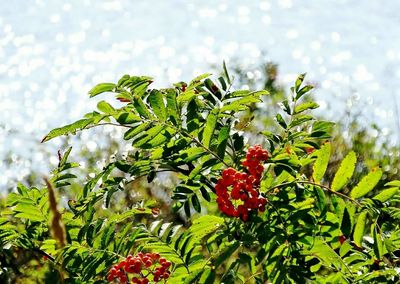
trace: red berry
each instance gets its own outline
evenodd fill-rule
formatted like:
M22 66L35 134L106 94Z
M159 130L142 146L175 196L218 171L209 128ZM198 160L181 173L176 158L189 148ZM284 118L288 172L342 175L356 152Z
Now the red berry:
M115 279L115 275L113 274L109 274L107 278L108 281L111 282Z
M119 277L119 281L122 283L127 283L128 281L128 279L126 275L123 275Z
M342 234L339 238L340 245L341 244L342 244L346 241L346 237L343 235Z
M265 211L265 199L260 195L258 190L264 167L261 162L268 160L268 152L261 147L261 145L256 145L249 147L246 158L241 164L247 169L248 173L236 171L234 168L228 168L222 171L221 177L216 184L215 189L217 196L216 200L220 211L228 216L235 217L240 217L243 221L247 221L250 211ZM241 200L242 202L236 200Z
M172 263L169 261L165 261L167 262L164 262L162 266L166 268L169 268L170 267Z

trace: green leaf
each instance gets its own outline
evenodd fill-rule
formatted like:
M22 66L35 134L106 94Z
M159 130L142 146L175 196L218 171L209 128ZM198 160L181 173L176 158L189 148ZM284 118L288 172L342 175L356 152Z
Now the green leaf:
M59 167L61 167L65 165L70 154L72 149L72 147L69 147L64 153L59 163Z
M212 136L214 132L217 122L218 115L219 109L213 109L209 114L207 117L206 124L203 133L202 142L205 147L209 147L211 142Z
M327 121L318 121L314 122L311 134L311 137L322 139L330 138L334 123Z
M287 124L283 118L281 114L278 113L275 117L276 121L280 124L279 125L285 129L287 128Z
M73 174L69 173L66 173L66 174L58 176L52 181L55 182L56 182L67 179L77 178L77 176Z
M202 74L196 77L189 83L189 87L191 87L195 85L204 79L205 79L211 76L213 74L207 73L203 73L205 74Z
M357 247L362 248L362 242L364 234L366 222L367 212L366 210L360 213L357 219L357 221L355 227L353 236L354 242L357 246Z
M303 201L297 202L292 202L291 204L295 209L299 210L311 208L314 206L315 200L314 198L308 198Z
M140 147L144 145L157 136L164 128L164 126L162 125L157 125L147 130L140 136L134 140L132 145L135 147Z
M282 109L284 111L289 115L291 114L291 109L289 105L289 103L287 99L283 100L280 104L279 102L279 105Z
M115 223L110 223L112 224L107 224L107 225L102 234L101 239L101 243L100 248L105 249L106 249L112 240L115 234Z
M316 239L312 248L309 253L317 257L322 260L324 265L328 267L332 265L336 267L336 268L340 267L343 263L343 261L337 253L327 244L322 240L318 239Z
M313 102L305 102L295 107L294 112L294 114L298 114L307 110L312 109L318 108L320 106L317 103Z
M97 104L97 108L102 112L106 114L112 114L116 111L115 110L108 102L104 101L101 101Z
M325 173L329 162L329 160L331 153L331 146L330 142L325 142L321 147L320 149L316 151L317 158L313 166L313 172L312 177L313 175L313 180L317 182L321 181L321 180Z
M230 258L233 254L240 246L240 242L239 242L235 240L236 241L234 241L226 246L223 251L216 259L214 263L214 265L216 268L220 266L223 262Z
M101 83L92 88L89 92L90 97L93 97L98 95L104 92L109 92L113 91L116 86L114 83Z
M16 213L14 216L17 218L26 219L35 222L44 222L45 220L42 215L34 214L33 215L33 211L31 212L24 212Z
M200 213L201 211L201 207L200 202L196 194L193 194L191 198L191 200L193 207L196 211Z
M221 109L221 113L229 111L229 112L234 111L240 111L248 109L252 104L262 101L261 100L259 97L259 96L249 94L249 95L233 101L229 103L224 105Z
M310 91L315 87L311 85L307 85L305 86L298 91L296 96L296 100L300 99L301 97Z
M358 198L362 197L371 191L377 184L381 178L382 176L382 170L379 168L375 168L367 175L354 187L350 193L350 197L355 199Z
M147 122L143 122L137 126L131 128L127 131L124 134L124 140L129 140L133 138L139 134L140 134L144 131L146 131L150 126L151 128L151 123Z
M142 100L138 95L135 95L133 99L133 104L135 108L140 115L145 118L150 118L151 116L151 114Z
M344 211L346 207L346 205L345 201L341 198L335 195L331 195L330 197L332 205L333 205L334 209L334 211L339 220L341 220L343 217Z
M178 109L176 98L176 94L175 90L171 89L168 89L167 92L167 107L168 115L173 123L176 125L181 125L180 116Z
M356 154L352 151L347 154L347 155L342 161L340 166L334 177L333 181L331 185L331 189L334 191L338 191L342 189L345 184L346 184L353 174L355 169L356 161Z
M347 253L353 249L353 246L347 241L346 241L342 243L339 250L339 255L342 257L344 257Z
M250 94L250 90L238 90L234 91L228 94L230 95L226 97L226 99L231 98L241 97L245 97L249 95Z
M299 91L300 87L303 82L306 75L306 73L302 73L304 74L300 74L297 78L295 82L295 89L296 93Z
M71 124L58 128L56 128L52 130L43 138L42 143L50 140L54 138L59 136L71 134L75 134L77 130L81 130L83 129L93 122L93 118L89 118L87 119L82 119L75 122Z
M119 113L115 116L118 123L119 122L121 124L130 124L141 121L141 118L138 116L130 112L121 112L123 113Z
M154 113L161 121L165 121L167 118L167 111L165 107L164 102L163 96L161 92L155 89L153 89L149 95L148 98L148 100L152 108Z
M161 128L161 132L160 130L154 137L149 140L146 137L146 141L142 141L142 142L146 142L140 145L140 147L143 149L151 149L159 146L170 140L173 135L175 132L175 130L169 127L165 127L167 128Z
M376 223L372 223L374 224L371 224L371 234L373 237L374 241L373 248L375 255L378 260L380 260L383 254L383 243L381 234L378 233L378 229L377 228Z
M130 92L135 95L142 97L145 93L148 87L153 81L154 80L150 77L142 76L140 77L131 77L131 78L126 86L130 88Z
M384 190L372 198L372 199L377 200L381 202L385 202L387 201L397 194L399 188L397 187L393 187Z
M324 192L323 189L317 186L314 187L314 192L317 198L317 206L320 212L321 212L321 216L323 216L325 215L327 211L326 202L326 197Z
M209 193L205 187L200 187L200 191L204 199L209 202L211 201L211 198Z
M218 80L219 81L221 86L224 91L228 90L227 89L227 85L223 77L219 77Z
M33 221L37 221L42 222L46 220L43 214L40 210L37 205L33 204L22 203L18 203L14 209L14 212L16 212L15 217L20 218L24 218Z
M191 215L190 205L189 202L188 203L189 199L187 202L184 203L184 211L187 217L190 217Z
M218 87L217 86L211 79L208 78L204 80L205 87L216 97L220 100L222 96L222 94ZM212 100L212 99L208 97L208 98Z
M309 115L302 115L297 117L289 124L289 128L293 128L293 127L297 126L306 122L314 119L314 117Z
M229 136L230 129L229 125L225 125L227 126L222 127L220 131L219 131L217 143L217 153L220 158L223 159L225 155L227 143Z
M121 87L125 86L123 84L127 82L130 78L130 75L126 74L124 75L119 79L117 85L119 86L117 87Z
M225 78L227 81L230 86L232 84L231 81L229 74L227 70L226 64L224 60L223 63L223 69L225 77Z
M191 148L180 151L180 157L185 163L189 163L197 159L206 154L207 154L202 147L191 147Z
M387 186L400 187L400 181L398 180L395 180L391 181L385 184L385 186Z

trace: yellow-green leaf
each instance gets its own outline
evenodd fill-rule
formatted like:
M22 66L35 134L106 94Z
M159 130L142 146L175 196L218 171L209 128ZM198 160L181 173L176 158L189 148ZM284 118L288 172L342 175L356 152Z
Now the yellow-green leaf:
M353 174L355 169L356 159L356 155L352 150L343 160L339 168L334 177L333 181L331 185L331 189L334 191L338 191L342 189L345 184L346 184Z
M82 130L83 129L93 122L93 118L89 118L85 119L81 119L71 124L58 128L56 128L52 130L42 139L42 143L59 136L71 134L75 134L78 130Z
M385 184L385 186L400 187L400 180L395 180L391 181Z
M114 83L101 83L92 88L89 92L90 97L93 97L104 92L109 92L113 91L116 86Z
M102 112L106 114L112 114L116 111L115 110L108 102L104 101L101 101L97 104L97 108Z
M380 202L385 202L387 201L395 195L396 195L398 191L398 187L393 187L384 190L372 198L375 200L382 201Z
M304 102L306 103L299 104L294 110L294 114L298 114L307 110L312 109L318 108L320 106L317 103L313 102Z
M376 185L378 183L382 176L382 170L379 168L373 168L371 172L362 179L353 189L350 193L350 197L353 198L359 198L365 195L371 191Z
M329 142L325 142L317 152L316 151L317 158L313 166L313 180L317 182L321 180L324 175L326 171L331 153L331 145Z

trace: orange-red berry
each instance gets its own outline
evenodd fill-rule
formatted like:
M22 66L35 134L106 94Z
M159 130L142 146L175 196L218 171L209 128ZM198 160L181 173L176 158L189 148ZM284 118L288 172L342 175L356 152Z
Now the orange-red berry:
M221 177L217 182L215 189L217 196L216 200L219 208L225 215L232 217L239 217L244 221L248 220L250 212L260 210L261 212L265 211L265 207L266 201L264 197L260 196L258 189L264 168L262 162L268 160L269 156L268 152L259 145L254 145L248 149L245 159L242 164L246 169L248 173L240 172L232 168L228 168L222 171ZM240 200L244 203L236 207L236 200Z
M120 283L128 283L129 281L128 274L137 274L131 278L131 283L142 284L147 284L151 281L158 282L162 280L167 274L169 278L170 273L169 268L172 264L172 263L164 258L160 257L159 253L148 253L144 254L140 252L135 256L130 255L113 266L110 270L107 276L107 280L110 282L114 282L116 280ZM141 272L144 267L145 272ZM148 278L150 275L150 279Z

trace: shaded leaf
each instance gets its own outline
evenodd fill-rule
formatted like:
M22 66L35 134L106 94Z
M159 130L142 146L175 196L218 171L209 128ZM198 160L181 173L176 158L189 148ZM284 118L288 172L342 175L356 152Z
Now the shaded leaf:
M203 143L205 147L209 147L211 142L212 136L214 132L217 123L218 113L219 109L215 109L211 111L207 117L206 124L203 132L202 143Z
M354 242L360 249L362 246L362 242L364 234L366 222L367 213L366 209L359 214L355 227L353 235Z
M167 117L167 111L164 104L163 96L161 92L155 89L153 89L149 95L148 98L148 100L151 106L154 113L161 121L165 121Z

